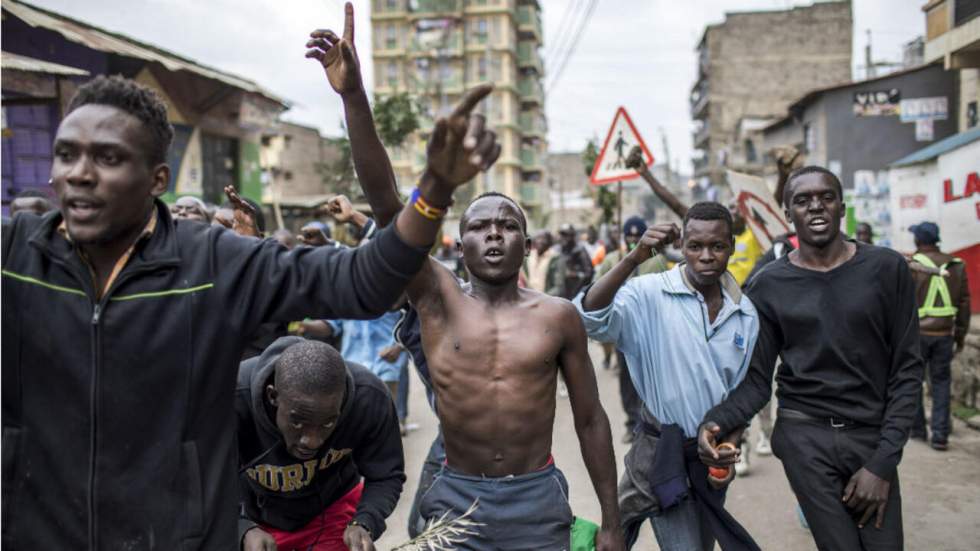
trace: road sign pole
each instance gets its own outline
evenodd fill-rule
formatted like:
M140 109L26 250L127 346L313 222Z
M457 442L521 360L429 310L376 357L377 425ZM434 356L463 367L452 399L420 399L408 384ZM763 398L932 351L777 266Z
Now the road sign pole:
M617 231L619 231L620 239L620 243L622 243L624 237L621 233L623 227L622 208L622 202L623 186L622 181L617 181Z

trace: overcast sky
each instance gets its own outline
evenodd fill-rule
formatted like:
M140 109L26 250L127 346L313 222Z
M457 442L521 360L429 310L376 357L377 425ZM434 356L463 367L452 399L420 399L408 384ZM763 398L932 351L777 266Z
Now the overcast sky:
M812 2L796 0L600 0L556 86L547 93L550 150L556 151L581 150L590 137L603 137L619 104L626 107L657 159L665 159L658 128L666 132L672 157L689 171L692 143L688 99L696 74L695 48L706 24L723 21L725 11L784 9ZM245 76L294 102L284 119L320 128L324 134L338 135L342 113L339 98L330 90L317 63L303 58L306 35L315 27L333 28L340 34L343 21L343 0L95 0L33 0L35 4L161 47L215 67ZM901 45L924 33L923 0L854 0L854 66L863 65L866 29L871 29L874 60L901 61ZM373 87L370 51L369 0L355 0L356 40L367 87ZM584 7L589 0L540 0L545 28L545 60L557 57L550 47L569 4Z

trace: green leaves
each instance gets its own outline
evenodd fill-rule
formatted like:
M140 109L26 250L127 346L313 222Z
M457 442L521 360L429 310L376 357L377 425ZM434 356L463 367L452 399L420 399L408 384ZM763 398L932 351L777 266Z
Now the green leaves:
M387 147L399 147L409 135L419 128L418 107L412 97L407 93L397 93L389 96L376 96L374 102L373 113L377 130L382 141Z

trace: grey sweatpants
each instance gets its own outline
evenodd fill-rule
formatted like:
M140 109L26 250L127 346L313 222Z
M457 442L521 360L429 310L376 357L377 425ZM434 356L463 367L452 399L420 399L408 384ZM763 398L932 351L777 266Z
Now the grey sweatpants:
M563 474L552 464L540 470L525 474L494 478L464 475L445 466L422 498L420 505L421 516L428 522L440 519L444 513L451 519L462 515L475 501L479 504L470 518L483 526L472 529L477 533L454 545L454 549L484 551L516 551L521 550L566 551L570 548L570 529L574 520L568 501L568 484Z

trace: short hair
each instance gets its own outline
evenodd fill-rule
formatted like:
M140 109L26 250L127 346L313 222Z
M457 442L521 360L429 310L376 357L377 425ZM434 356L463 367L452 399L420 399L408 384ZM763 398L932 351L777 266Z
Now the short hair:
M728 208L718 202L710 201L697 202L689 208L686 213L683 220L683 230L686 234L686 229L687 225L690 220L702 220L707 221L720 220L724 221L728 228L729 233L734 237L733 226L734 225L732 215Z
M783 191L783 205L788 208L792 195L792 191L791 183L798 177L808 174L820 174L828 176L836 189L839 198L843 201L843 192L842 185L838 177L831 171L823 167L815 165L808 165L791 172L786 181Z
M467 206L466 210L468 211L476 202L486 198L502 198L514 205L518 212L520 217L520 221L522 225L522 231L527 235L527 223L526 216L523 210L515 200L504 194L494 191L487 191L474 198ZM461 216L459 226L461 236L463 231L463 223L466 218L464 210L463 216Z
M66 115L85 105L106 105L118 108L139 119L150 133L151 139L151 149L147 153L147 159L151 165L166 162L167 153L173 139L174 131L168 119L166 105L153 90L134 81L117 75L108 77L100 75L80 87L70 101Z
M303 340L286 348L278 358L275 365L275 386L279 392L289 391L307 394L316 393L332 394L346 390L346 364L338 351L326 343L310 340Z

